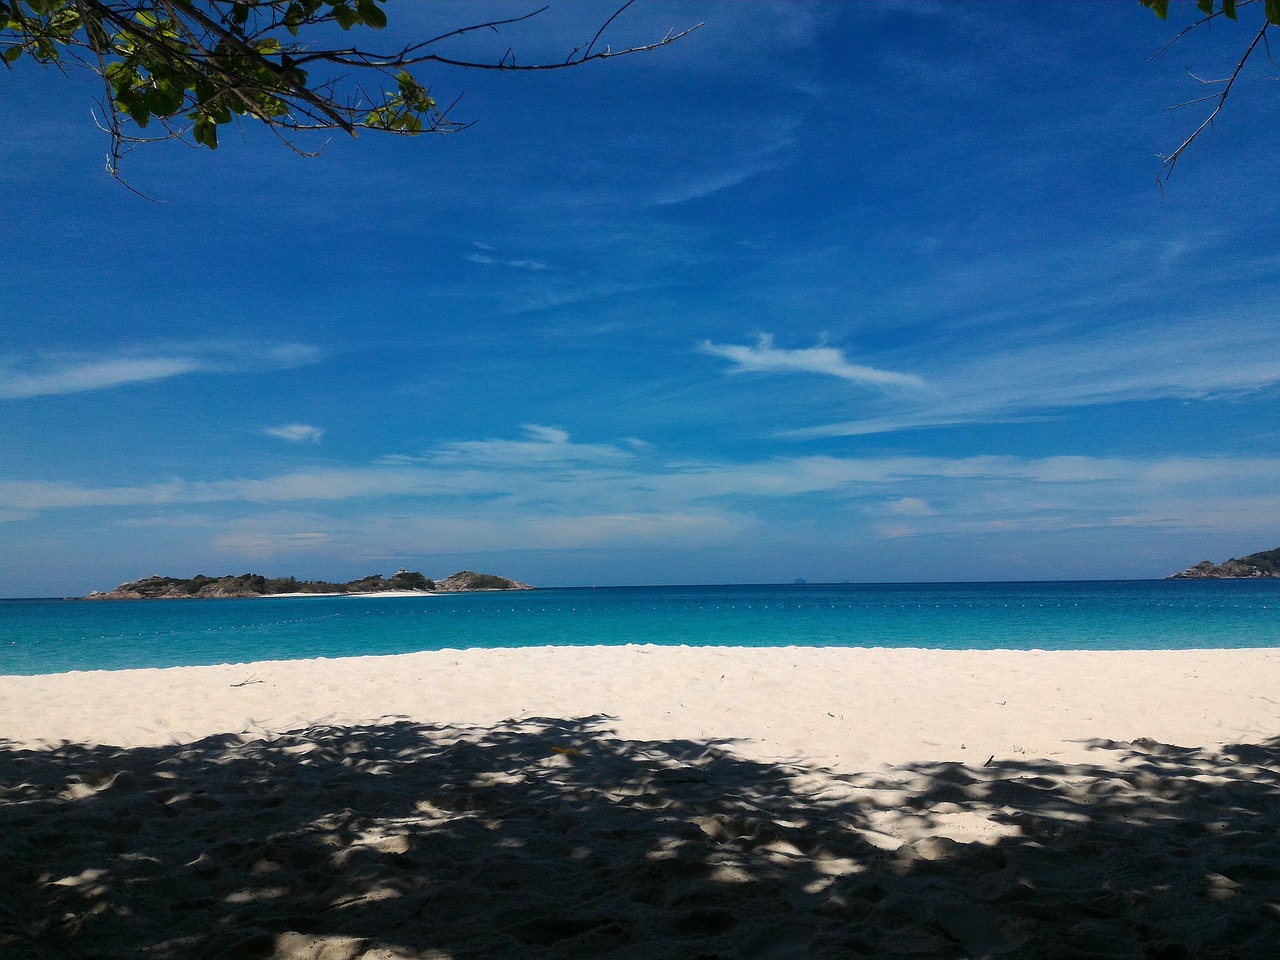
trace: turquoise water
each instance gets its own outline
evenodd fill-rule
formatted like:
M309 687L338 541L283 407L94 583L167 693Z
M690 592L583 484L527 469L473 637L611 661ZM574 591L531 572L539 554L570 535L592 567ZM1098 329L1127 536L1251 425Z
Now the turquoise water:
M459 594L410 598L329 598L85 603L60 600L0 600L0 674L41 674L75 670L173 666L398 653L449 648L643 643L748 646L871 646L955 649L1144 649L1280 647L1280 580L1244 581L1142 581L954 584L705 586L545 589L530 592Z

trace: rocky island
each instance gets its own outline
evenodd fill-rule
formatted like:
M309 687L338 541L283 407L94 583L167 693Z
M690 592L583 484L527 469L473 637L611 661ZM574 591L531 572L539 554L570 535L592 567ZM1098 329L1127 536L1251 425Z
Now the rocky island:
M1233 558L1221 564L1215 564L1205 560L1181 572L1172 575L1166 579L1225 579L1248 578L1280 578L1280 547L1272 550L1251 554L1240 559Z
M402 568L389 578L376 574L341 584L322 581L299 581L293 577L269 578L256 574L231 575L216 577L200 575L185 579L157 575L122 584L109 592L93 592L82 599L91 600L181 599L218 599L300 595L364 595L396 592L439 593L535 589L529 585L500 576L460 571L440 580L432 580L417 572L410 572Z

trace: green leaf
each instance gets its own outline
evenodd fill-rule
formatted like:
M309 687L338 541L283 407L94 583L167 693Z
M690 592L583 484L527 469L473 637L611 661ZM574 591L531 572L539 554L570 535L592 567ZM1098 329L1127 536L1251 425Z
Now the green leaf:
M1280 25L1280 0L1265 0L1264 8L1268 22L1274 25Z
M265 113L272 117L285 116L290 112L288 104L278 98L270 96L264 96L261 100L261 105Z
M157 84L147 91L145 101L147 108L154 117L166 117L171 116L181 109L185 96L185 89L178 84L167 82Z
M206 146L211 149L217 149L217 124L206 116L197 116L193 132L196 143Z
M3 57L4 63L7 65L14 63L23 53L23 46L12 46L5 50Z
M1236 0L1222 0L1222 13L1229 19L1233 21L1237 20L1236 7Z
M1167 19L1169 0L1140 0L1141 4L1150 9L1161 19Z
M365 24L375 29L383 29L387 23L387 18L383 10L372 0L356 0L356 8Z
M344 4L336 4L332 10L333 17L343 30L348 30L361 20L355 11Z
M49 31L59 35L59 39L64 41L80 27L81 19L79 11L71 6L59 11L49 19Z
M290 34L296 36L300 25L305 15L302 7L296 2L292 2L286 9L282 21L285 27L289 30Z
M133 92L125 101L117 97L117 102L140 128L145 128L149 123L151 115L146 105L145 97Z
M1213 0L1197 0L1197 8L1203 13L1207 15L1212 15L1213 11Z

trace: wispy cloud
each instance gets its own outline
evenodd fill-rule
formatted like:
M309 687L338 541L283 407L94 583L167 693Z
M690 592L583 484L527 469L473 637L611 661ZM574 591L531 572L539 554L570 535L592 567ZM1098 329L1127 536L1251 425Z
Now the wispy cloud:
M1090 514L1105 511L1109 517L1145 516L1149 509L1168 519L1171 499L1188 504L1210 487L1237 495L1272 497L1280 467L1274 458L1165 457L1153 459L1064 456L1029 459L1007 456L933 457L859 457L811 456L740 461L672 462L647 449L643 454L612 444L575 444L558 428L529 426L526 439L462 442L443 446L420 459L390 458L372 464L289 472L263 477L197 481L176 479L156 483L110 487L43 481L0 481L0 511L19 513L60 509L325 502L380 503L400 499L476 505L500 504L558 516L585 514L619 516L696 512L712 504L734 509L819 495L841 502L863 500L870 513L945 522L959 498L994 515L1006 515L1019 503L1025 510L1056 511L1070 503Z
M761 334L755 345L715 344L708 340L699 345L698 350L703 353L729 360L733 363L732 373L809 373L836 377L861 385L886 390L923 390L926 386L925 381L915 375L883 370L850 362L841 351L833 347L816 347L789 349L775 347L772 335Z
M725 510L704 508L684 511L587 512L550 516L522 514L498 508L482 516L362 516L355 520L309 514L283 512L239 518L214 540L219 550L266 556L306 553L319 548L349 557L424 554L474 554L539 550L570 551L619 546L695 547L739 533L752 525L751 519Z
M529 438L535 441L553 444L568 444L570 437L569 433L561 428L534 424L525 424L520 427Z
M702 199L739 186L757 177L782 168L788 160L802 124L802 116L798 111L775 114L765 130L758 127L746 136L734 128L736 119L721 119L722 131L717 138L723 150L710 159L704 157L685 157L683 163L671 166L672 178L651 201L655 206L668 207Z
M196 371L200 368L196 359L180 357L154 357L143 359L124 359L72 362L61 365L53 365L37 372L21 372L11 369L0 369L0 398L17 399L84 392L167 379Z
M323 435L323 429L315 426L295 423L263 428L263 434L290 442L302 442L319 443Z
M1195 400L1223 396L1242 396L1280 387L1280 335L1272 324L1240 323L1229 330L1195 317L1123 326L1073 338L1025 333L1023 343L1006 345L981 342L972 351L935 364L929 372L930 390L886 413L785 431L779 435L796 439L862 435L981 422L1029 422L1078 407L1169 399Z
M782 166L781 152L792 142L789 138L776 144L776 152L749 158L728 169L722 167L668 188L655 201L656 206L672 206L703 198L746 182L756 176Z
M651 446L636 451L623 441L579 445L560 427L529 424L518 439L449 443L416 458L248 477L201 480L175 479L125 486L19 481L0 482L0 519L30 519L41 512L76 511L76 526L146 535L167 526L188 527L211 548L244 556L341 555L348 558L488 552L630 550L637 545L696 552L710 545L744 551L788 538L836 555L857 545L922 537L1052 536L1148 528L1173 537L1225 531L1255 535L1259 517L1280 515L1280 462L1274 458L927 456L821 456L673 461Z
M524 434L522 439L490 439L474 441L457 441L440 445L424 457L405 457L387 458L389 463L410 463L470 465L480 467L502 465L510 467L547 465L620 463L634 459L638 448L634 440L622 441L623 446L612 443L597 444L572 442L568 432L558 427L525 423L521 428Z
M140 353L113 356L47 356L31 358L0 358L0 399L21 399L72 394L120 387L132 384L153 383L195 373L231 373L297 367L319 360L319 352L307 345L282 343L248 350L238 345L209 345L177 350L158 349L149 355Z
M232 529L215 537L213 545L220 550L265 558L309 552L330 547L333 541L332 535L326 531L281 529L278 523L263 524L243 521L234 525Z
M487 265L496 265L535 271L547 270L548 265L540 261L529 259L503 259L479 252L473 252L466 255L465 259L476 264Z
M889 504L887 508L890 513L902 516L928 516L937 513L926 501L915 497L903 497Z

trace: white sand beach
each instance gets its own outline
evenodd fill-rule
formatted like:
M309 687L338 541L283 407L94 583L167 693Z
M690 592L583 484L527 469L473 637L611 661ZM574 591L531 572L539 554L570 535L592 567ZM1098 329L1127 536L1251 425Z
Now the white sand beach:
M945 956L1202 958L1275 955L1280 925L1280 650L1105 652L636 647L444 651L398 656L0 678L0 859L12 865L0 886L0 955L11 956L379 958Z
M275 599L352 599L381 598L436 597L443 595L434 591L416 590L386 590L388 591L336 593L319 593L297 592L265 594L261 595L260 599L270 600Z

